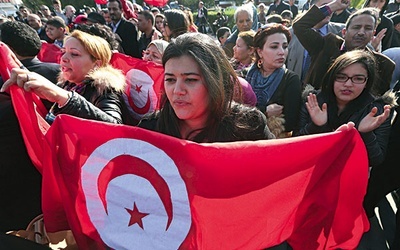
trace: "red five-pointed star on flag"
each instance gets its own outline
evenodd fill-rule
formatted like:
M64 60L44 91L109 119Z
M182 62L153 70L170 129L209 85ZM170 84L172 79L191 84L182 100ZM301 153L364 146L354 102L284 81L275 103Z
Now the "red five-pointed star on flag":
M126 208L125 208L130 215L131 216L130 219L128 226L130 226L136 223L143 229L144 229L143 226L142 218L143 218L149 214L147 213L141 213L138 209L135 203L134 204L133 210Z
M141 91L142 85L138 86L139 85L135 85L135 89L139 94Z

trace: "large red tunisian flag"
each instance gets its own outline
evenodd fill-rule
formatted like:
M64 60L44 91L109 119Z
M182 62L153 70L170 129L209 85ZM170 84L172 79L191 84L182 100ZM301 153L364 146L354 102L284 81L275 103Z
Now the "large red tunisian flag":
M278 140L247 142L198 144L134 127L85 120L65 115L59 115L45 136L49 143L47 162L43 174L43 207L46 229L50 232L71 228L81 249L160 249L236 249L240 248L257 249L273 246L286 240L295 249L355 249L362 235L370 227L362 206L367 184L368 166L365 147L356 130Z
M152 62L148 62L119 53L114 53L110 62L111 65L116 68L121 70L124 74L126 79L127 87L125 91L124 98L126 104L132 117L138 121L146 114L155 111L160 105L159 101L162 93L164 71L162 65L159 65Z

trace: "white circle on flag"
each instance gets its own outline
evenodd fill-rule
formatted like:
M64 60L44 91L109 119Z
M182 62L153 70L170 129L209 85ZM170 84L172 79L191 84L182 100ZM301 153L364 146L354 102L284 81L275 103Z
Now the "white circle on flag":
M87 209L90 219L105 244L112 249L178 249L188 234L191 224L190 206L186 186L178 171L177 167L174 162L164 151L145 141L125 138L119 138L108 141L96 148L82 167L81 176L82 189L85 196ZM165 206L153 185L150 181L140 176L128 172L111 180L108 184L105 197L107 205L105 208L100 196L98 180L105 166L113 159L122 155L132 156L149 163L163 179L169 188L172 207L172 216L168 217ZM138 223L128 226L130 215L125 208L133 209L134 203L140 212L149 214L142 218L143 229Z
M140 120L145 114L155 111L158 101L157 94L154 89L154 82L150 75L143 71L138 69L131 69L126 73L125 77L130 87L130 91L123 96L125 102L130 111L134 118Z

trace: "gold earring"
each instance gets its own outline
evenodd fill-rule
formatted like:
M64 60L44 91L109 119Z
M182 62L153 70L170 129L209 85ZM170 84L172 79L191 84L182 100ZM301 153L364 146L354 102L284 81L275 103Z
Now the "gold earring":
M257 67L260 69L261 68L263 63L261 59L259 59L257 63Z

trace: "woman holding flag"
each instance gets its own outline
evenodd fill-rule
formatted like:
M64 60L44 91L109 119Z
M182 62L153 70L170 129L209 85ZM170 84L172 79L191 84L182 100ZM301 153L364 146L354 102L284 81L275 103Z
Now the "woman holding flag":
M58 86L52 83L40 75L23 69L14 68L11 73L10 79L6 81L0 91L5 91L9 86L15 83L26 91L32 91L40 97L54 103L45 119L51 123L57 114L67 114L87 119L91 119L113 123L122 123L122 116L123 102L121 96L125 87L125 79L123 74L109 65L111 57L111 51L109 45L104 39L76 30L69 36L65 40L60 63L61 69Z
M164 84L165 92L163 97L161 110L142 120L138 126L180 138L200 142L222 142L246 140L274 139L266 124L266 117L255 108L251 108L234 102L235 88L240 88L237 76L221 48L208 35L188 33L178 37L170 43L164 53L162 62L165 70L164 77Z

